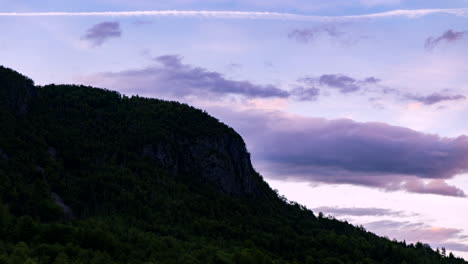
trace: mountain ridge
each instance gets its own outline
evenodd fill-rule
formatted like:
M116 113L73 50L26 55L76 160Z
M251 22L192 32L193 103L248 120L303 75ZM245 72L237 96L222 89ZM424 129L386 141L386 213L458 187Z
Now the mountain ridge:
M137 97L127 97L112 91L85 86L65 85L34 86L32 80L10 69L0 68L0 263L253 263L467 263L453 255L443 256L422 243L408 244L379 237L359 227L314 213L303 206L289 201L275 193L254 169L244 141L234 130L202 111L180 103Z

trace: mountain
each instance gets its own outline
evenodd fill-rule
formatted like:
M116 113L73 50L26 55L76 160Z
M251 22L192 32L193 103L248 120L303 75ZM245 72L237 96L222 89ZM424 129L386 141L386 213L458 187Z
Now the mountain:
M84 86L64 85L35 86L32 80L10 69L0 67L0 264L33 263L148 263L314 263L318 264L365 263L429 264L434 263L467 263L452 255L444 256L422 243L408 244L379 237L359 227L314 213L299 204L289 201L272 190L251 165L250 156L242 139L235 131L204 112L184 104L140 97L126 97L116 92Z

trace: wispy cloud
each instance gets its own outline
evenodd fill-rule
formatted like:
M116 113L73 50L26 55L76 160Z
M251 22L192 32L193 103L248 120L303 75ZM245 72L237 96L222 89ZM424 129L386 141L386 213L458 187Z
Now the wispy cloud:
M346 26L350 24L344 22L340 23L336 22L330 23L322 23L318 26L301 28L295 29L289 32L288 35L289 38L301 43L312 43L318 39L325 37L338 43L349 46L354 44L358 42L359 40L369 38L369 36L363 35L357 33L349 32L343 29Z
M342 94L349 94L358 93L362 95L369 94L377 94L380 96L393 96L402 101L413 101L421 103L425 105L432 105L448 101L458 101L465 100L466 96L459 94L450 94L448 90L445 90L426 95L401 91L401 90L389 87L383 84L381 79L372 76L361 79L342 74L324 74L317 77L307 77L299 78L297 81L306 85L314 87L314 89L333 89L338 91ZM374 96L369 100L375 100Z
M312 87L306 87L298 86L290 90L286 90L271 84L261 85L245 80L235 80L228 78L221 73L216 71L211 71L205 68L183 63L181 55L163 55L153 59L154 64L141 69L136 69L117 72L107 72L95 74L87 77L83 81L90 84L107 87L118 90L125 93L133 94L137 93L141 95L153 97L162 97L168 99L181 99L190 97L192 98L205 99L209 98L218 100L234 96L238 96L249 99L258 98L275 98L290 99L300 101L315 101L319 95L319 89ZM235 64L230 67L241 67L241 65Z
M459 242L462 239L464 230L456 228L452 228L431 226L420 222L399 221L385 220L381 220L364 224L364 227L380 235L384 235L392 239L405 240L412 243L420 241L423 241L428 243L435 247L444 247L449 250L462 251L468 252L468 246Z
M203 68L183 63L181 56L175 55L165 55L154 58L154 64L142 69L130 70L119 72L111 72L96 74L88 78L88 82L119 90L128 93L136 93L143 95L155 97L178 98L194 97L201 98L221 98L232 95L243 96L249 98L287 98L291 96L290 92L281 89L273 85L261 85L255 84L249 81L239 81L226 78L223 74Z
M323 87L321 88L333 89L337 90L341 93L345 94L357 92L362 91L367 91L369 87L379 84L381 80L375 77L367 77L363 79L358 79L342 74L324 74L317 77L307 77L299 78L297 82L303 83L309 85L313 85Z
M392 216L401 217L409 215L402 211L397 211L389 209L370 207L371 208L347 207L334 207L324 206L322 207L313 208L312 210L317 212L321 212L326 214L330 214L334 216Z
M339 90L342 93L349 93L358 91L365 88L368 85L372 85L376 84L381 81L374 77L368 77L362 80L358 80L348 76L340 74L325 74L316 79L308 79L306 78L302 81L309 82L316 82L321 85L326 86L330 88Z
M291 93L296 100L301 101L312 101L317 100L320 93L320 91L318 88L312 87L307 87L299 86L294 89L293 89Z
M291 13L267 12L221 11L181 11L177 10L159 11L145 11L93 12L1 12L0 16L27 16L31 17L34 16L38 17L43 16L93 16L116 17L133 17L137 16L142 17L154 16L163 17L186 17L209 18L236 19L254 19L277 20L302 21L313 21L324 22L341 21L365 19L370 19L396 17L417 18L429 15L438 14L443 14L459 16L467 16L468 12L468 8L459 8L457 9L426 9L404 10L396 10L378 13L360 15L338 16L325 16L303 15Z
M467 35L468 35L468 32L464 31L458 31L448 30L445 32L440 36L438 37L430 37L426 39L425 46L426 49L431 50L442 43L443 42L448 42L446 43L454 42L458 41L462 39Z
M463 95L459 94L455 95L451 95L438 93L432 93L434 94L426 95L426 96L411 94L406 94L404 97L407 99L416 101L422 103L426 105L432 105L440 102L447 101L465 100L467 98Z
M450 250L465 252L468 252L468 245L464 243L452 242L449 242L445 243L441 243L435 244L433 245L441 248L443 247Z
M311 28L300 29L296 29L292 31L288 34L288 37L295 40L299 42L308 43L312 42L313 41L319 37L323 35L326 35L332 38L340 38L344 33L338 29L336 25L334 24L325 24Z
M87 30L86 34L80 38L90 43L94 47L99 46L109 39L114 38L120 37L122 33L119 22L103 22L93 26Z

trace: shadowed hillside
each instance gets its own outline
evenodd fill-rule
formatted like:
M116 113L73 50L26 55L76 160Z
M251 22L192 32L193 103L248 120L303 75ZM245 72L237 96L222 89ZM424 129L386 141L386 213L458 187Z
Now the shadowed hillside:
M252 167L249 154L241 137L232 129L202 111L181 103L136 97L125 97L116 92L89 87L62 85L35 86L31 80L9 69L0 68L0 264L33 263L295 263L394 263L398 264L465 263L462 259L441 255L422 243L411 245L386 239L344 222L318 215L298 204L289 202L269 188L262 178Z

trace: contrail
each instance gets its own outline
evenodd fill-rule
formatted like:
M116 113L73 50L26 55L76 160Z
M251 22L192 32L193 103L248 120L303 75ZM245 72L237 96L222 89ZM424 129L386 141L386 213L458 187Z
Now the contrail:
M457 9L427 9L405 10L396 10L378 13L360 15L338 16L324 16L304 15L289 13L267 12L250 12L228 11L180 11L176 10L162 11L131 11L109 12L27 12L23 13L17 12L8 12L0 13L0 16L7 17L39 17L62 16L97 16L120 17L152 16L155 17L183 17L206 18L237 19L285 20L290 21L332 21L351 20L396 17L416 18L434 14L444 14L468 17L468 8L461 8Z

